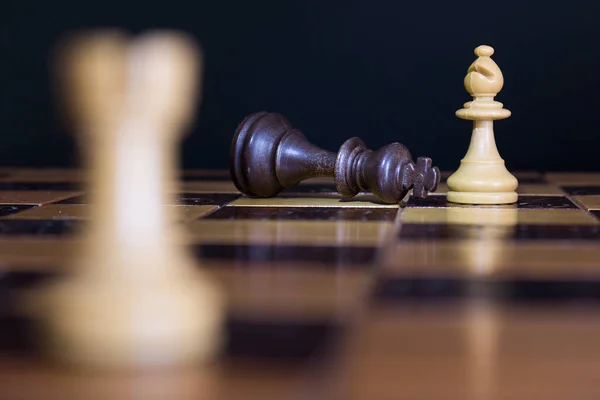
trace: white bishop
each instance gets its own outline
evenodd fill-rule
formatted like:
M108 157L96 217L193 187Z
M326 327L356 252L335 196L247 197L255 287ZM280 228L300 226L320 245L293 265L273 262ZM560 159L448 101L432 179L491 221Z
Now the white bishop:
M449 177L447 182L449 190L447 194L448 201L457 203L470 204L506 204L515 203L519 197L515 191L519 182L506 168L496 146L493 128L493 121L508 118L512 113L508 110L503 108L503 104L493 99L502 88L504 81L502 73L496 63L490 58L495 50L489 46L480 46L475 49L475 54L479 57L471 65L464 80L465 89L473 96L474 100L464 104L464 108L457 111L456 115L460 118L473 121L473 128L470 146L457 171Z

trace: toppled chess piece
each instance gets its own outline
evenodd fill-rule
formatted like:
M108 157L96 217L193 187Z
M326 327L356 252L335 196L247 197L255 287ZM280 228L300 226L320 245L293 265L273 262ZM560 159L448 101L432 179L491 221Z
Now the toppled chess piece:
M412 188L414 197L423 198L437 189L440 179L439 169L433 166L430 158L420 157L415 164L407 148L399 143L391 143L375 151L369 150L360 138L351 138L342 145L337 154L319 148L308 142L302 132L293 128L290 122L280 114L263 112L248 115L240 124L233 138L229 161L232 178L237 188L245 195L259 197L271 197L277 195L283 189L295 186L304 180L317 177L333 177L337 191L344 197L352 197L362 191L370 191L382 201L388 203L399 203Z

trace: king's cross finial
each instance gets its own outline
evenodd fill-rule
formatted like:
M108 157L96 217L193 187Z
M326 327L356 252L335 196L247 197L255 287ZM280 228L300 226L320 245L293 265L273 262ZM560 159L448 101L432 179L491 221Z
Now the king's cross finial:
M410 163L406 165L404 186L407 189L413 188L413 196L419 198L423 198L427 197L428 193L436 191L440 182L441 175L438 167L432 167L432 159L425 157L419 157L416 164Z

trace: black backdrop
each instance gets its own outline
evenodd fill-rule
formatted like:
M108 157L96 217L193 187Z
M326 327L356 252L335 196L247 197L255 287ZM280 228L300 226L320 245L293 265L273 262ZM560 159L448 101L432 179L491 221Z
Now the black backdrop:
M471 124L453 115L469 98L462 81L478 44L489 44L497 50L494 58L504 73L505 85L498 98L514 115L496 123L496 141L509 169L564 170L600 169L598 127L600 100L600 0L558 2L533 0L476 2L441 0L405 2L388 0L256 1L135 1L19 2L6 0L0 3L0 126L1 132L0 165L68 166L78 162L73 138L56 113L48 61L53 44L66 32L76 29L107 26L123 27L133 33L150 28L178 28L196 37L203 47L206 58L203 94L196 121L180 148L184 168L226 168L231 136L240 120L250 112L264 110L283 113L316 144L334 151L346 138L357 135L376 148L394 140L406 144L414 155L428 155L443 169L456 169L469 144Z

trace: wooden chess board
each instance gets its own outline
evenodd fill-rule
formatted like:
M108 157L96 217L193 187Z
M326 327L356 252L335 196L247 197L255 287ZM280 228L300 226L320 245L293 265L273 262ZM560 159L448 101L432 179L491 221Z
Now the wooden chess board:
M517 205L479 207L450 205L444 200L445 184L427 200L408 199L399 206L379 203L374 196L364 193L350 200L341 200L329 179L313 179L270 199L245 198L237 192L226 171L187 171L182 174L177 202L165 206L179 208L179 220L192 234L192 248L224 290L229 302L226 345L219 359L205 370L166 372L157 377L88 377L57 369L40 359L31 341L31 325L19 308L18 295L60 275L70 251L78 242L78 229L85 225L88 209L80 171L64 170L2 169L0 177L0 398L22 399L95 398L125 398L139 392L140 398L249 399L267 398L416 399L594 398L599 397L600 319L600 173L517 173L520 199Z

